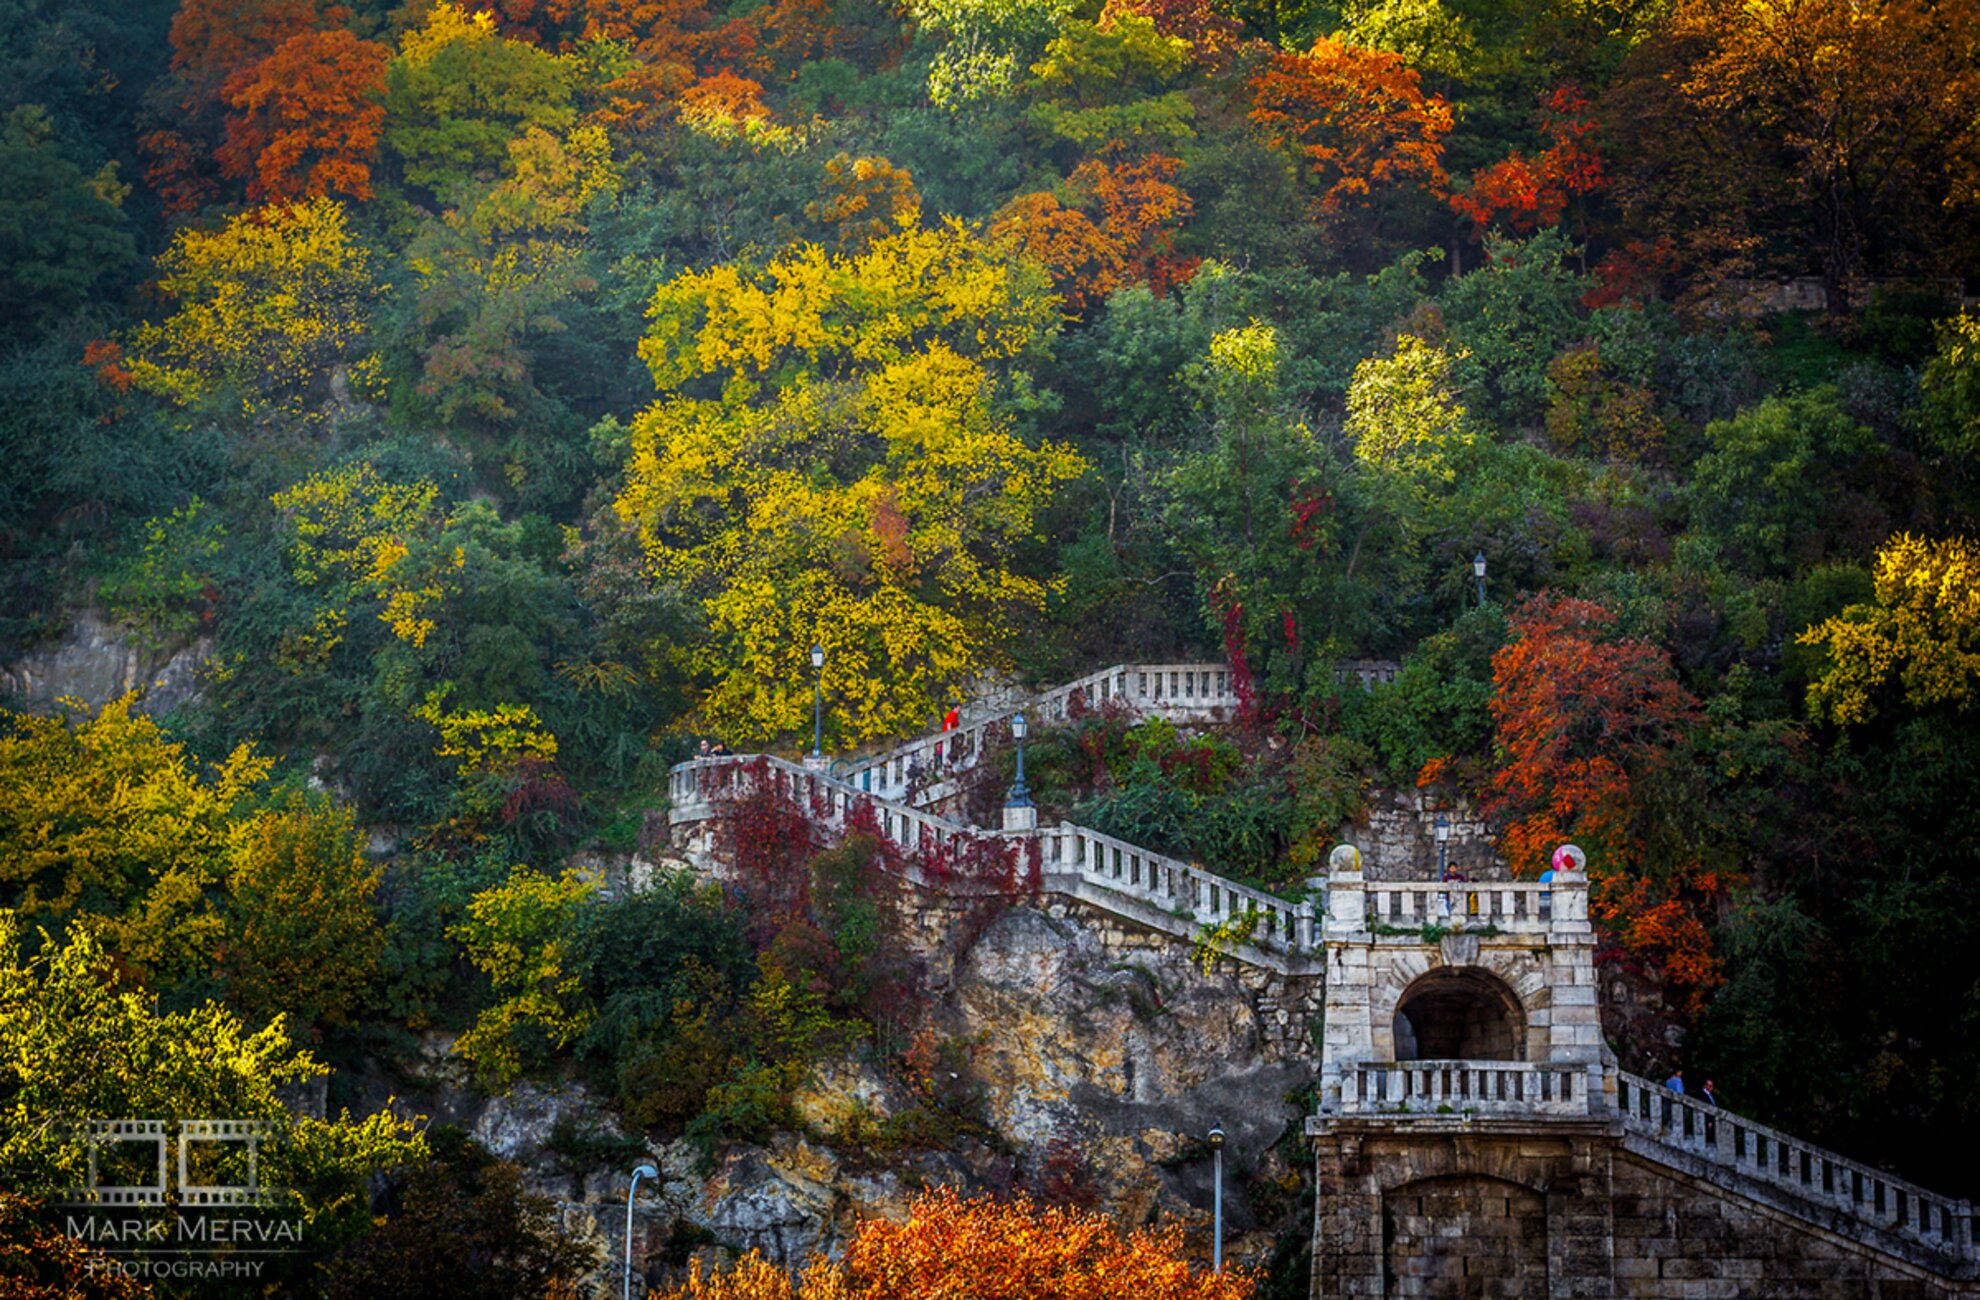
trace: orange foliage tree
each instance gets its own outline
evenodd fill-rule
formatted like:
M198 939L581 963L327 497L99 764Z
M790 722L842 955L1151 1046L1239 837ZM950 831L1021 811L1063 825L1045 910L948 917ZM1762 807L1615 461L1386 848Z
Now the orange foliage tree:
M1734 882L1691 863L1649 863L1632 836L1644 780L1670 761L1699 717L1698 703L1675 678L1669 657L1659 646L1617 635L1614 615L1592 601L1541 594L1528 599L1512 616L1513 638L1493 656L1495 692L1491 707L1502 766L1485 792L1485 810L1507 824L1499 844L1515 869L1532 875L1545 868L1555 845L1576 839L1590 850L1591 908L1598 924L1625 948L1654 962L1696 1001L1718 978L1703 914Z
M992 225L993 234L1047 269L1069 310L1078 314L1128 283L1145 282L1159 292L1187 278L1195 265L1172 256L1174 231L1193 208L1188 194L1170 182L1181 165L1175 158L1157 154L1132 163L1110 164L1090 159L1075 169L1064 188L1064 198L1049 191L1021 195L1010 202Z
M1330 37L1321 37L1306 54L1279 50L1250 82L1253 105L1249 116L1277 143L1292 146L1307 158L1320 189L1319 208L1326 215L1364 204L1379 191L1412 184L1440 193L1448 180L1441 162L1443 137L1453 128L1452 108L1439 96L1423 92L1418 74L1394 53L1350 45Z
M1542 98L1542 129L1551 142L1548 148L1531 159L1516 151L1476 175L1469 190L1451 196L1451 206L1482 229L1496 219L1503 219L1516 231L1523 233L1558 224L1573 200L1600 191L1607 182L1603 160L1588 138L1596 128L1587 98L1575 86L1561 86Z
M796 1279L753 1254L729 1269L710 1273L697 1266L687 1284L671 1293L672 1300L894 1300L907 1296L989 1300L1248 1300L1256 1280L1242 1268L1215 1274L1189 1263L1178 1226L1123 1233L1107 1215L1076 1208L1042 1206L1024 1197L1001 1201L985 1197L966 1199L947 1187L915 1199L905 1223L864 1219L840 1261L816 1260Z
M390 49L340 29L294 35L247 72L230 80L223 95L231 110L218 158L224 175L247 179L249 199L284 202L336 193L362 200L371 197L370 163L376 153L386 112L381 101Z
M341 22L349 12L339 8L320 15L316 0L183 0L168 33L172 50L170 94L177 110L170 121L142 137L139 144L146 159L146 177L170 211L188 211L219 196L211 144L218 137L226 87L292 37L312 30L323 22Z
M1214 66L1245 45L1242 23L1207 0L1106 0L1102 13L1102 22L1123 14L1133 14L1148 18L1160 35L1187 40L1198 60Z

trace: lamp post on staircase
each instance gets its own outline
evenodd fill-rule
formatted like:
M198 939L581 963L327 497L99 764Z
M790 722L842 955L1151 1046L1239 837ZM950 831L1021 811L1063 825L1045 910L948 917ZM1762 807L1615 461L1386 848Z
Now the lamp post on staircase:
M1015 781L1009 792L1003 811L1003 829L1007 831L1031 831L1037 827L1037 810L1030 796L1024 773L1024 741L1029 728L1024 713L1018 712L1011 719L1011 733L1016 743L1016 766Z
M826 766L822 750L822 671L825 659L825 651L821 644L815 642L810 650L810 661L814 671L814 744L812 750L805 760L805 767L820 771Z

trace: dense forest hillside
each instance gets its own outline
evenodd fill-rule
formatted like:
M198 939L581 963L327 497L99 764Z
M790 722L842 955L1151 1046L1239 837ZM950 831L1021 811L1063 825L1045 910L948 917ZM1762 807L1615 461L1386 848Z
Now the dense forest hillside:
M216 1112L287 1123L299 1087L328 1100L290 1147L317 1251L282 1284L301 1294L395 1294L372 1264L500 1232L485 1294L535 1294L582 1269L513 1171L457 1134L376 1111L379 1080L444 1036L484 1096L528 1080L583 1080L625 1131L720 1147L802 1127L792 1100L821 1059L860 1054L919 1089L877 1151L933 1148L982 1130L966 1087L968 1045L917 1020L922 959L890 925L870 841L813 857L778 809L756 809L741 890L666 875L643 892L609 887L664 807L667 768L702 747L808 750L817 695L829 755L927 731L991 679L1045 686L1112 663L1222 660L1240 686L1242 718L1204 733L1096 714L1033 736L1033 779L1051 807L1290 898L1383 792L1421 791L1489 817L1510 870L1534 875L1563 839L1587 848L1605 979L1652 1007L1612 1044L1630 1069L1709 1073L1731 1106L1953 1194L1971 1196L1980 1125L1980 727L1980 318L1964 297L1980 266L1980 6L1968 0L757 0L405 0L13 0L0 41L0 665L0 1081L0 1251L60 1253L20 1216L75 1177L82 1147L61 1121ZM92 635L115 671L51 670ZM1338 666L1355 659L1395 665L1370 687ZM125 697L170 666L175 689Z

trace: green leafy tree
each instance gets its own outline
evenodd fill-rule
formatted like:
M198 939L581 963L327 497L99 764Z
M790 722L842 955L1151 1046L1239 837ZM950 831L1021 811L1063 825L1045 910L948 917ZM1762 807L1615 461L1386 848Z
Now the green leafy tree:
M30 103L10 110L0 124L0 316L9 331L45 322L84 303L106 278L120 274L134 262L136 248L122 204L129 187L118 182L114 162L89 175L73 161L67 146L57 137L48 111Z
M400 157L407 181L445 197L470 179L494 180L508 156L510 143L533 127L559 135L573 124L573 65L536 46L498 36L489 14L470 15L447 0L438 0L423 25L404 34L399 55L387 66L385 142Z
M1731 419L1711 422L1704 430L1708 451L1696 461L1686 493L1693 530L1716 541L1727 560L1741 572L1760 577L1791 577L1825 560L1861 554L1888 530L1888 516L1876 492L1885 463L1882 445L1872 432L1850 416L1834 388L1825 389L1769 399Z
M596 885L572 873L555 879L520 870L505 885L479 893L469 905L467 918L449 931L476 965L489 977L498 1000L480 1013L474 1025L457 1042L456 1049L483 1078L500 1085L513 1081L544 1045L563 1049L583 1034L596 1012L582 996L582 978L572 967L569 950L578 910Z

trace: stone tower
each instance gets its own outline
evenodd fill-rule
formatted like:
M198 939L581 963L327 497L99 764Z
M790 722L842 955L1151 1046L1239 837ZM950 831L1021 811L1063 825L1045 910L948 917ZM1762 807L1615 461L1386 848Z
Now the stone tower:
M1305 1127L1317 1160L1312 1295L1494 1297L1980 1297L1972 1207L1620 1071L1601 1038L1584 857L1565 845L1547 882L1367 881L1356 849L1338 848L1330 861L1322 945L1326 981L1319 1106Z

